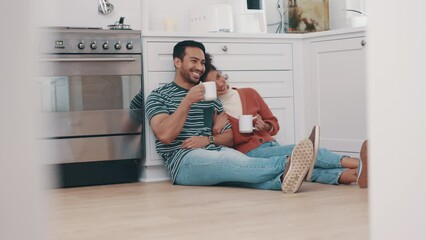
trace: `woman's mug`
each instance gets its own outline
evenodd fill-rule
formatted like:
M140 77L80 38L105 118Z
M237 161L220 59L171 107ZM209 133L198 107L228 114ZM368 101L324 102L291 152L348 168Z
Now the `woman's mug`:
M204 97L204 101L212 101L216 99L217 98L216 87L216 83L212 81L213 82L203 82L202 84L204 85L205 89Z
M242 133L252 133L255 129L253 124L253 120L257 118L250 115L240 115L239 118L239 132Z

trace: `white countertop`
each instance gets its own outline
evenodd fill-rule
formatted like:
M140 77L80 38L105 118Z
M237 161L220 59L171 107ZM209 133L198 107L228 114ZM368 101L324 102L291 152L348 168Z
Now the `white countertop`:
M317 32L307 33L206 33L184 32L176 32L154 31L142 31L142 37L189 37L212 38L245 38L278 39L306 39L310 38L323 37L353 33L367 32L367 27L357 27L353 28L348 28Z

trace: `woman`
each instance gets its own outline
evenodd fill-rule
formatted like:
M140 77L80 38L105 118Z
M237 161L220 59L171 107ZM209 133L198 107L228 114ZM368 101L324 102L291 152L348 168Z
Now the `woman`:
M227 77L221 74L212 63L212 56L206 53L205 71L200 81L216 81L217 94L224 107L227 116L219 118L215 121L214 131L220 131L225 124L229 121L231 124L234 137L234 144L233 148L251 157L269 157L281 155L290 155L295 145L280 145L272 136L276 134L279 130L279 124L277 119L274 115L258 92L251 88L232 88L226 83ZM316 151L314 164L305 179L309 181L327 184L350 184L358 181L358 176L362 176L360 187L367 187L367 174L361 174L360 159L336 154L324 148L318 149L319 133L319 127L315 126L310 137ZM251 133L240 133L238 119L240 115L250 115L255 116L254 124L255 130ZM363 156L363 163L366 168L366 142L361 149L361 156Z

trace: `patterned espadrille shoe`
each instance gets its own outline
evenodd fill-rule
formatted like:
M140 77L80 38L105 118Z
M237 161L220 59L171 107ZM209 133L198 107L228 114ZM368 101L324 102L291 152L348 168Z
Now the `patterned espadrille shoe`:
M313 152L313 146L312 142L308 139L304 139L299 142L294 148L291 155L288 160L288 164L287 164L283 175L283 179L282 183L281 188L284 193L294 193L298 191L310 167L312 162Z

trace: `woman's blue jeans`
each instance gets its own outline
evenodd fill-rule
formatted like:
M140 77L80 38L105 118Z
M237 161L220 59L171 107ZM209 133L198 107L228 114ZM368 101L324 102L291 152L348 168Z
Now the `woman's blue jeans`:
M280 177L282 176L286 160L285 155L279 155L268 157L257 157L259 158L250 157L236 150L226 147L222 147L219 151L202 149L196 149L186 154L181 163L176 179L175 183L181 185L220 185L244 187L260 189L281 190L281 181Z
M345 169L341 167L341 160L344 156L339 155L332 152L324 148L319 148L318 153L315 164L312 177L312 181L315 182L327 184L338 184L338 180L340 176ZM290 156L293 149L295 145L280 145L274 141L272 142L267 142L252 150L246 153L246 155L251 157L258 158L267 158L275 156L281 156L286 155Z

